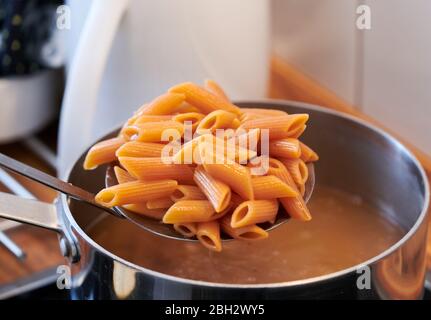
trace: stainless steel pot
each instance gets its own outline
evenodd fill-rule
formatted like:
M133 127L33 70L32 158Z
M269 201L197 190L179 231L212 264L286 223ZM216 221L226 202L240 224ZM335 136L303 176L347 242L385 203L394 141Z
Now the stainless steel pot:
M317 184L327 185L359 195L368 203L381 209L387 218L404 230L404 235L397 243L385 251L363 263L338 272L310 279L281 283L254 285L221 284L184 279L149 270L112 254L93 241L87 234L87 230L99 219L115 219L96 209L70 199L63 195L59 197L55 205L40 203L4 194L0 195L0 216L58 231L62 253L68 258L72 273L72 297L79 299L160 299L245 298L327 298L334 297L395 299L402 298L420 298L423 293L425 274L425 251L427 231L427 212L429 204L429 188L423 169L413 155L396 140L384 132L355 118L319 107L297 102L263 101L237 103L241 106L282 109L292 113L309 112L311 120L303 139L320 153L321 159L316 166ZM69 175L70 182L96 193L103 186L105 170L101 168L93 172L87 172L82 169L83 155L75 164ZM370 271L371 289L358 287L358 277ZM142 243L143 250L152 243Z

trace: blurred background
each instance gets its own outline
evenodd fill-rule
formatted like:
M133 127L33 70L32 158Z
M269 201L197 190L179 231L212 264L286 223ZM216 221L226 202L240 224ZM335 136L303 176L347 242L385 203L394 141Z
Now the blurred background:
M165 91L175 83L186 81L201 83L207 78L212 78L221 84L233 99L279 98L310 102L352 114L377 124L399 137L417 156L431 177L431 91L428 87L431 82L431 40L429 35L431 16L431 1L425 0L386 0L372 1L348 0L183 0L179 1L103 0L0 0L0 151L53 174L64 176L72 163L95 140L122 122L143 103ZM63 261L54 235L7 221L0 222L0 298L13 296L46 285L55 279L55 267ZM48 201L55 199L55 193L0 170L1 190Z

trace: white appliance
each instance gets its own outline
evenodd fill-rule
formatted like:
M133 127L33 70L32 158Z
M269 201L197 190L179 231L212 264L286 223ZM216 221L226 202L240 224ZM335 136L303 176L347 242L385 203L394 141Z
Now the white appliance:
M266 95L269 59L269 2L265 0L160 0L156 1L142 0L95 0L91 1L71 0L69 4L72 21L69 33L69 48L76 47L68 65L68 77L61 115L59 145L59 174L63 175L69 166L92 141L125 120L139 106L165 91L174 84L185 81L203 82L205 78L212 78L219 82L233 98L260 98ZM80 17L89 9L85 19Z

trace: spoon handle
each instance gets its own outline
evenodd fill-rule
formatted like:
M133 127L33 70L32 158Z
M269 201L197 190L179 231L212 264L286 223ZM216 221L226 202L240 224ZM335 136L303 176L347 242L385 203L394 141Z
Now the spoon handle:
M4 167L4 168L42 184L48 187L65 194L75 199L80 200L94 206L109 212L114 215L118 215L115 211L100 205L96 202L94 194L50 175L16 160L0 153L0 167Z

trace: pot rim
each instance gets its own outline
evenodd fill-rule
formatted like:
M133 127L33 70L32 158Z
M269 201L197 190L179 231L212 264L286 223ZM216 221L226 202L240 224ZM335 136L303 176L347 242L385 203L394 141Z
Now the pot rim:
M321 282L331 280L354 272L362 267L370 265L388 256L398 249L411 238L425 221L430 203L430 188L426 174L422 166L418 160L407 147L403 145L400 141L385 131L357 117L320 106L303 102L278 99L258 99L256 100L243 100L233 102L242 105L265 104L283 106L300 107L333 115L344 118L357 123L379 134L393 143L398 148L407 154L419 170L422 179L424 183L425 199L421 212L415 223L405 235L394 244L379 254L363 262L342 270L319 276L305 279L291 281L272 283L246 284L242 284L220 283L188 279L170 275L143 267L135 264L115 255L98 244L78 225L72 214L68 205L67 196L63 194L60 195L60 200L65 214L71 226L79 233L82 238L94 248L112 259L129 267L153 276L180 283L191 285L219 288L246 289L263 289L287 287L291 287ZM74 165L76 164L76 160L66 174L67 182Z

